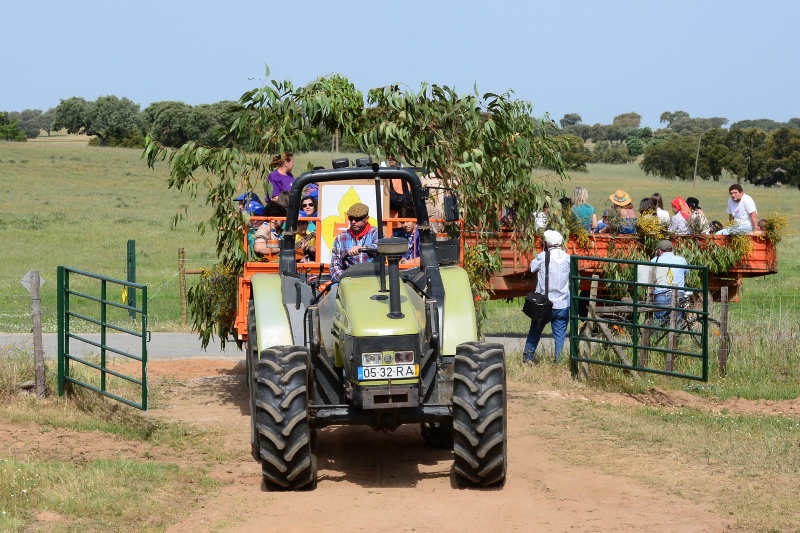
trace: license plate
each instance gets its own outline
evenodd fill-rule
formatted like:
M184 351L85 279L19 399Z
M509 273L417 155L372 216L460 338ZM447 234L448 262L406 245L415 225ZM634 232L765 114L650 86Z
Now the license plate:
M398 379L419 377L419 365L408 364L410 365L396 365L378 366L358 367L358 380L375 380Z

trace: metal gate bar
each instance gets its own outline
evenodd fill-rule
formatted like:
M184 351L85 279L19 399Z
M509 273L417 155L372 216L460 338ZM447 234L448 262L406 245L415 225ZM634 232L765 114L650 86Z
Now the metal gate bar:
M708 266L657 264L647 261L641 261L571 255L570 282L571 305L570 320L570 357L573 374L577 374L577 365L582 362L701 381L708 381ZM640 267L648 269L655 266L681 268L700 271L701 287L681 287L681 291L702 294L703 310L661 305L640 300L640 288L646 290L650 288L675 289L670 285L640 282L638 274ZM640 362L640 352L652 352L701 360L701 371L697 374L689 374L666 369L654 368ZM671 348L642 344L639 331L647 330L651 333L661 332L678 334L700 338L701 352L695 352L679 349L674 344ZM702 327L699 332L653 324L640 323L640 314L656 311L677 312L692 315ZM585 342L627 349L631 352L630 364L580 356L579 342ZM630 302L598 297L588 297L580 295L580 285L582 281L596 282L601 285L615 284L629 287L632 298ZM605 262L632 266L632 279L608 279L597 276L580 276L582 260L593 262L593 272L601 272ZM630 328L630 343L624 338L609 339L584 336L579 331L581 322L592 324L603 324ZM608 319L589 313L583 317L579 316L579 305L583 301L592 306L597 303L613 305L619 314L630 315L630 321Z
M58 387L60 396L64 395L66 383L76 384L133 407L147 411L148 389L146 375L148 334L147 329L147 286L123 280L116 279L59 265L57 282L58 328ZM141 387L141 402L139 403L107 391L107 374L122 379ZM107 333L108 329L141 338L141 352L137 355L107 345ZM141 363L141 377L131 377L106 367L108 352L128 358ZM108 322L108 306L128 311L132 317L141 316L141 331L135 331ZM127 298L125 303L116 302L108 299L108 284L122 286L125 293L130 289L134 295L136 290L142 290L141 307L126 304L135 298ZM100 350L100 364L91 362L70 353L70 339L92 345ZM79 363L96 370L100 372L100 387L82 381L71 374L71 362ZM100 285L100 297L70 289L70 278L76 276L97 280ZM70 305L72 297L100 303L100 319L70 310ZM70 331L73 319L98 326L100 330L100 343L96 342Z

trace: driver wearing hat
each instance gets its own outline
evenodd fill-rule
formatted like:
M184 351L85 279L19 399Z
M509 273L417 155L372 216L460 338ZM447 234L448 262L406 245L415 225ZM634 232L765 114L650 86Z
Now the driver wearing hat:
M346 269L353 265L368 262L373 260L368 254L359 252L359 248L371 248L377 250L378 233L377 228L371 226L369 222L369 207L362 203L355 203L346 211L349 222L349 228L338 235L334 242L330 264L331 277L334 282L339 280Z

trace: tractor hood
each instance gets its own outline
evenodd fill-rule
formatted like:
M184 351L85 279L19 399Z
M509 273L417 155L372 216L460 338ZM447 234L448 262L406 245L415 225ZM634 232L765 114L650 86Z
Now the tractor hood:
M343 316L337 317L341 321L344 328L351 336L362 337L397 335L410 335L419 334L421 328L418 321L418 313L408 296L405 285L401 284L400 295L402 318L389 318L390 306L388 292L380 293L379 277L368 277L345 278L341 280L338 290L338 297Z

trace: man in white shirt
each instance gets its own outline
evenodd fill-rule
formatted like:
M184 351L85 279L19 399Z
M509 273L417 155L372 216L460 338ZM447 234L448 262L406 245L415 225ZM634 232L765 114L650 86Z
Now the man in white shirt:
M667 307L671 307L673 290L678 290L680 295L681 290L685 285L686 269L675 267L678 265L687 265L688 263L684 257L674 254L672 242L668 240L662 240L658 243L655 256L651 259L653 263L668 265L668 267L660 269L656 274L656 283L660 285L668 285L677 288L659 287L654 289L654 300L655 304ZM669 311L662 310L655 313L657 320L665 320L669 315Z
M759 220L755 203L751 197L743 192L743 188L738 184L734 184L729 187L729 197L727 211L729 215L729 221L734 224L718 232L719 235L727 235L733 233L749 233L754 231L758 226Z
M563 241L562 235L555 231L548 230L544 232L545 247L550 250L548 291L547 295L553 304L551 315L548 319L539 321L532 321L526 341L523 353L523 363L531 364L540 359L534 357L544 327L547 323L551 323L554 341L554 360L557 364L565 342L567 327L569 321L570 293L569 289L570 257L562 247ZM531 263L531 272L538 272L537 292L545 295L545 253L543 250Z

